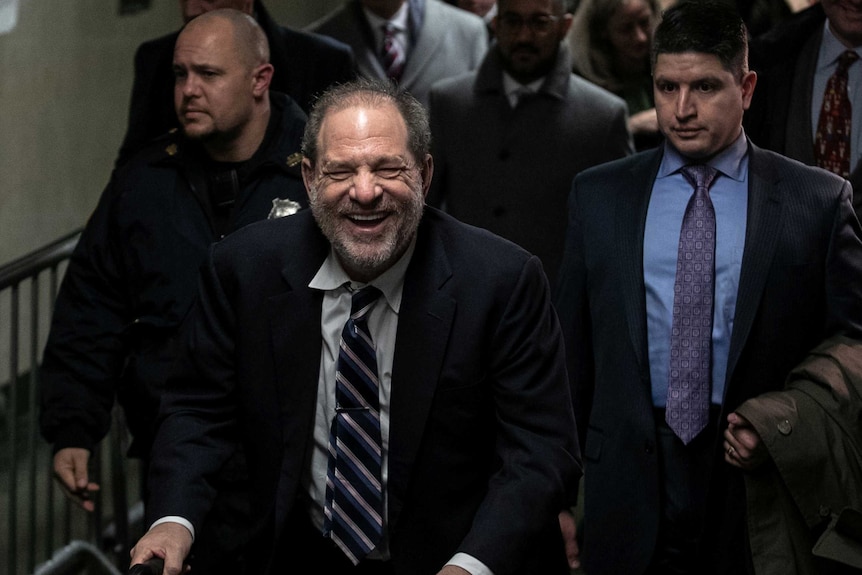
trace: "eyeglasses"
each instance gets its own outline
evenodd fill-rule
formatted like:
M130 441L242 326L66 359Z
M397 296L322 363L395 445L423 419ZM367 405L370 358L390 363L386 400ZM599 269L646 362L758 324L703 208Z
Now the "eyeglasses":
M524 18L516 14L510 13L505 13L497 17L498 26L501 27L503 32L509 34L516 34L525 26L533 33L539 35L548 33L554 24L561 17L550 15L535 15L528 18Z

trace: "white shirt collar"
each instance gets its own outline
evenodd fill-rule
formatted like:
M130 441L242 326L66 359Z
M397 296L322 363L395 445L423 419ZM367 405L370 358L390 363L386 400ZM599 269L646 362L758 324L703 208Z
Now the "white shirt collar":
M392 310L398 313L400 307L404 278L415 249L416 239L415 235L405 252L397 262L369 283L380 289ZM351 280L341 265L332 247L329 254L315 275L309 283L308 288L325 291L338 289L348 283L351 289L358 289L366 285Z

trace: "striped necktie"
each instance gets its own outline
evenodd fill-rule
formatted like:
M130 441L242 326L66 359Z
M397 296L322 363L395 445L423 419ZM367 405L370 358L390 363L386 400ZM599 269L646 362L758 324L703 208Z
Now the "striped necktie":
M383 500L381 478L382 445L381 441L376 350L367 326L367 315L382 293L372 285L353 293L350 317L343 328L336 371L336 412L331 428L326 493L324 534L330 537L355 565L376 546L382 535Z
M405 56L401 47L396 37L397 29L391 24L388 23L383 25L383 35L382 62L387 78L397 81L401 78L405 61Z

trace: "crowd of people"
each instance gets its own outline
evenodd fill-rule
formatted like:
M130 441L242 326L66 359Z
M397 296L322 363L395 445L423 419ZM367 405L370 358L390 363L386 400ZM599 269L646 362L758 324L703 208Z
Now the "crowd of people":
M113 173L69 263L58 294L41 370L41 431L54 448L54 474L65 493L87 511L94 509L91 453L107 433L118 401L133 439L129 455L142 461L146 532L132 548L131 565L160 558L166 575L279 574L300 568L336 575L566 575L577 568L590 575L851 574L862 569L862 173L862 4L857 0L823 0L765 27L763 6L718 0L500 0L351 0L302 30L277 24L259 0L179 0L183 28L139 46L127 130Z

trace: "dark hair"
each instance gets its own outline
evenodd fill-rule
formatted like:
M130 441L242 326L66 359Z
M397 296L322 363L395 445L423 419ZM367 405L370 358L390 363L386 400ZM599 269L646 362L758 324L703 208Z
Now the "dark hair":
M727 1L705 0L681 0L663 12L661 20L655 31L653 42L652 65L654 69L658 55L696 52L714 55L719 59L723 66L740 80L748 69L748 36L746 26L734 6Z
M574 12L574 0L551 0L552 9L557 15L563 14L570 13ZM499 5L501 5L504 0L498 0L498 9L503 8Z
M322 123L327 114L356 105L364 105L375 107L388 103L395 105L404 120L408 134L408 148L416 161L422 162L430 150L431 136L428 115L423 105L410 94L400 89L392 82L362 78L357 80L333 86L323 93L314 103L307 122L302 144L302 153L315 164L318 154L318 138Z

